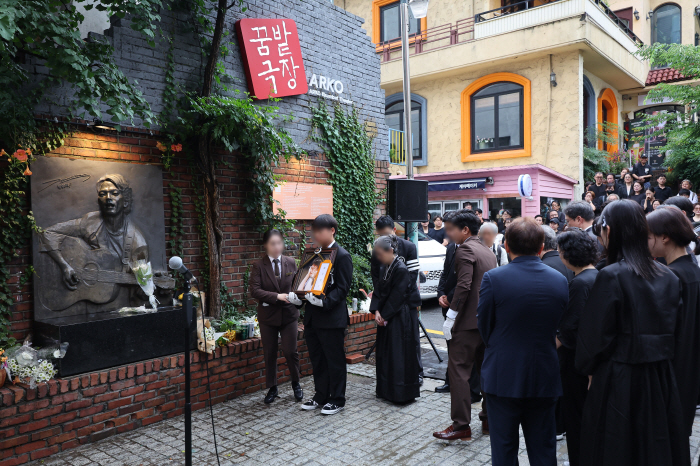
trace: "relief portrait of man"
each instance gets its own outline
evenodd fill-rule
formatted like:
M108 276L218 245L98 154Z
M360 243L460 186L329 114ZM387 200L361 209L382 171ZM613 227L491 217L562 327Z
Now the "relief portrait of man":
M149 261L149 247L143 234L131 219L132 205L132 190L127 179L118 173L101 177L96 184L96 199L99 210L87 213L79 218L55 224L43 230L39 235L41 255L44 267L51 275L39 294L42 306L55 311L63 311L62 315L90 314L115 310L129 306L139 306L146 303L147 298L136 282L129 265L139 260Z

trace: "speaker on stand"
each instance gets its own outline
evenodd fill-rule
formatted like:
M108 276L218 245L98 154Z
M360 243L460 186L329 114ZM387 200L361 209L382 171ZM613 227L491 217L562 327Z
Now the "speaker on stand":
M428 181L403 179L388 180L387 201L387 214L392 217L395 221L406 222L425 222L428 214Z

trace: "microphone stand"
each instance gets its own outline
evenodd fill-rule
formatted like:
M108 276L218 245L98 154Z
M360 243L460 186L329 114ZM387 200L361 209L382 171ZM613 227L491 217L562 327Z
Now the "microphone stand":
M185 345L184 350L185 396L184 417L185 415L185 466L192 466L192 418L191 420L190 365L191 333L191 326L193 314L193 297L190 288L190 283L186 279L185 284L182 304L185 311L185 322L184 343Z

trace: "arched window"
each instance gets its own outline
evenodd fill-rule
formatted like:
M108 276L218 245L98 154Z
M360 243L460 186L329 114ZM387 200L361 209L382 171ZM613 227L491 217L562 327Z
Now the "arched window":
M598 131L606 134L608 139L615 139L619 134L617 130L618 120L618 105L614 93L609 87L602 91L598 101ZM598 149L607 151L611 153L616 151L618 146L611 141L598 140Z
M591 148L595 147L595 138L593 133L595 132L595 93L592 85L589 79L584 74L583 79L583 117L584 145Z
M414 164L416 166L423 166L427 164L427 100L416 94L411 94L411 109L412 149ZM385 120L388 128L403 131L404 129L404 110L403 93L398 93L390 96L385 99Z
M652 44L656 43L667 44L681 44L681 8L675 4L666 4L657 8L654 12L652 17L651 40Z
M530 156L530 81L521 76L510 73L495 73L476 80L462 92L462 162L525 156Z

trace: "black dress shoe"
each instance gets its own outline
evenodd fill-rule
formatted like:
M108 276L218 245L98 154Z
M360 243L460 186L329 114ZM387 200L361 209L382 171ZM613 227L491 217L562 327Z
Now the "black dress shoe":
M435 390L435 392L440 393L449 393L450 391L450 385L446 383L444 385L436 387Z
M294 394L296 401L302 401L303 397L303 391L299 383L300 382L292 382L292 386Z
M278 391L277 386L272 386L269 390L264 400L265 405L266 404L271 404L278 396Z

